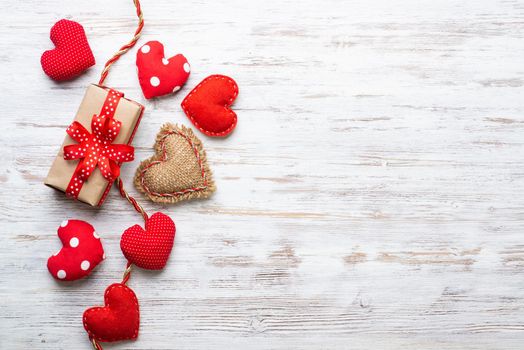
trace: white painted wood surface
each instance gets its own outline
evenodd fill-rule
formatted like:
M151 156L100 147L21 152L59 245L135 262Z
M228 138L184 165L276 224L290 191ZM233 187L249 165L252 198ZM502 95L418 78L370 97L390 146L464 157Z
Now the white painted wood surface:
M175 96L146 102L141 95L134 68L134 50L117 63L106 82L148 108L136 138L137 161L123 166L125 183L150 212L164 210L174 218L178 227L175 247L166 270L157 274L135 270L130 282L141 302L141 327L138 341L104 345L110 349L524 349L524 141L524 1L419 0L199 1L142 0L146 26L140 43L154 39L164 42L168 56L182 51L192 63L193 72L185 88ZM41 184L88 83L96 82L103 63L132 33L136 22L131 1L31 1L1 0L4 15L0 29L0 75L2 79L1 185L0 284L0 349L90 349L81 321L84 309L102 303L104 287L120 279L125 263L119 248L119 235L127 227L141 219L114 190L100 211L71 201ZM136 193L130 182L139 160L150 156L155 133L165 121L191 125L178 105L189 90L206 76L217 72L236 78L241 90L235 107L240 119L234 135L221 141L202 136L219 190L210 200L171 206L154 205ZM102 235L108 257L89 279L70 284L58 284L47 274L46 258L60 247L55 230L64 218L88 219ZM72 82L56 84L42 74L39 55L53 46L48 39L50 26L60 18L75 19L85 26L98 64Z

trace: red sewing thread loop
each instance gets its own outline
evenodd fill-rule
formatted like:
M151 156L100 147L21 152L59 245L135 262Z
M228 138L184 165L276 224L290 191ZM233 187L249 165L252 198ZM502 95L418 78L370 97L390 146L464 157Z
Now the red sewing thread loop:
M94 339L92 338L90 338L90 340L94 349L95 350L103 350L102 346Z
M106 62L99 81L99 85L103 86L103 84L113 63L117 61L120 57L136 44L141 34L144 24L143 16L139 0L133 0L136 9L136 13L139 19L137 28L131 41L124 45ZM132 204L136 211L140 213L144 219L145 223L149 219L147 214L137 201L126 192L123 186L122 180L119 177L116 179L120 194ZM126 284L131 276L132 265L128 260L121 284ZM89 338L94 349L95 350L103 350L102 346L95 340L97 339Z
M144 24L143 16L139 0L134 0L134 4L136 8L136 13L139 20L137 28L133 37L131 41L121 47L106 63L103 70L99 81L99 85L103 85L104 82L108 74L111 65L115 62L124 54L131 48L135 45L139 38L141 34Z
M121 178L117 178L116 182L120 193L122 197L129 201L133 206L137 212L139 212L142 216L144 220L144 223L146 223L148 219L148 215L147 214L140 204L131 196L125 191Z
M133 0L136 8L136 13L139 19L137 28L133 37L130 42L122 46L106 63L103 70L99 81L99 85L103 84L113 63L115 62L124 54L131 48L135 45L139 38L144 25L143 15L140 4L139 0ZM147 214L134 198L129 195L125 190L121 179L117 178L117 183L119 191L122 197L126 198L133 206L137 212L141 214L144 219L144 222L146 222L148 218Z
M121 283L126 285L131 275L132 266L131 262L128 261L126 266L126 270L124 271L123 278Z

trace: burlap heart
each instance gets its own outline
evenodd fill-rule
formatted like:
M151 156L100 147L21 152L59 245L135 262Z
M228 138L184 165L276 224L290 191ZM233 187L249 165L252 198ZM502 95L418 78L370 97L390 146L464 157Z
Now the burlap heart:
M135 186L154 202L167 203L176 203L180 201L198 198L208 198L216 189L212 178L212 174L207 163L206 154L201 141L195 136L192 130L183 126L179 127L168 123L163 126L157 136L154 147L155 155L141 163L135 174Z

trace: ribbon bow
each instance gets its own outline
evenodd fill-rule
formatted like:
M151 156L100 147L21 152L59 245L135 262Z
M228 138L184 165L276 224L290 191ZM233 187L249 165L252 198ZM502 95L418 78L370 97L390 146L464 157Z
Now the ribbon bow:
M66 194L71 196L77 198L84 183L91 175L98 165L103 177L111 183L120 175L120 163L134 160L134 148L126 144L113 144L121 128L121 122L113 118L119 101L123 96L123 94L108 88L108 93L105 100L99 115L93 115L91 122L91 133L83 125L76 121L71 124L66 130L67 134L79 144L76 144L64 146L64 160L80 160L67 187Z
M134 157L134 147L124 144L112 144L120 130L121 122L114 119L110 116L100 116L94 115L91 124L92 134L83 125L76 121L69 126L66 131L71 138L79 143L78 144L68 145L64 147L64 159L69 160L74 160L81 159L76 169L66 193L77 198L83 184L90 176L98 164L102 176L109 181L113 181L120 175L120 170L119 163L133 161Z
M120 131L121 123L113 118L101 117L94 115L91 124L92 134L78 122L76 121L69 126L66 131L78 144L70 145L64 147L64 159L69 160L81 159L76 171L79 178L84 181L88 179L98 164L104 178L109 181L113 181L119 176L120 172L119 163L133 161L134 157L134 147L124 144L112 144L112 143Z

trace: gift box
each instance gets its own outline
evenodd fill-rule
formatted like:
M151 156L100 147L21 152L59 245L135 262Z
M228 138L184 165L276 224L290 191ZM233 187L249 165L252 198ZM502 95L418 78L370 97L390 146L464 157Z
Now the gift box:
M104 201L114 181L119 175L119 167L122 162L133 160L133 149L130 145L140 122L144 107L138 103L123 97L123 94L114 90L96 85L90 85L87 90L79 108L73 123L67 130L67 135L49 171L45 184L92 206L100 206Z

